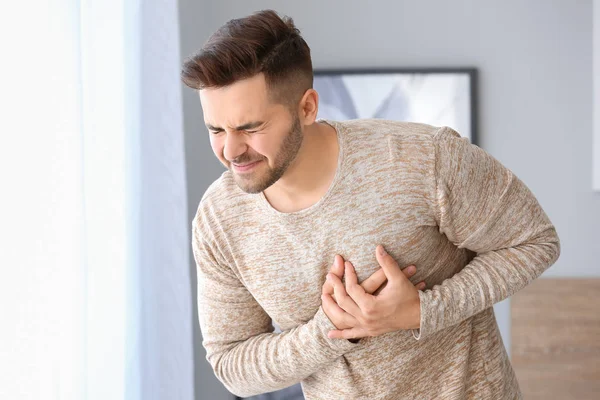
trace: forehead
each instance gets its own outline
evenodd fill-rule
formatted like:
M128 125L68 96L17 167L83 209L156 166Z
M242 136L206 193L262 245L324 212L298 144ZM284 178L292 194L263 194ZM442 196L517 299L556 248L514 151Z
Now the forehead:
M199 94L204 116L205 122L215 126L227 126L232 127L240 125L250 120L258 118L263 118L269 113L273 111L273 105L269 100L265 79L261 73L250 78L238 81L228 86L219 88L208 88L200 90Z

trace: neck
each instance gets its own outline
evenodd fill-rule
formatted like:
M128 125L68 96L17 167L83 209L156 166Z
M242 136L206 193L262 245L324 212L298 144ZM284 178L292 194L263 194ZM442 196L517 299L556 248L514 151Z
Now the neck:
M295 159L290 165L282 177L274 184L264 191L265 196L275 208L291 210L305 208L319 200L327 191L336 173L339 150L337 136L334 128L327 124L317 122L305 127L303 143Z

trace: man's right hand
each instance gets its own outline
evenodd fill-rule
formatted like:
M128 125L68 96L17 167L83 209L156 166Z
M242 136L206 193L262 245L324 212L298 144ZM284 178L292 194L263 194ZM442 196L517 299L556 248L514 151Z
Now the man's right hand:
M384 288L387 283L387 279L382 268L380 268L367 278L360 284L367 293L376 295ZM336 255L332 266L330 272L342 279L344 275L344 265L345 261L342 256ZM329 295L336 301L333 286L326 280L322 288L322 294ZM416 267L412 265L402 269L402 271L408 279L416 273ZM352 327L348 326L341 321L337 321L326 313L328 317L338 329L347 329ZM421 291L426 287L425 282L421 281L414 286Z

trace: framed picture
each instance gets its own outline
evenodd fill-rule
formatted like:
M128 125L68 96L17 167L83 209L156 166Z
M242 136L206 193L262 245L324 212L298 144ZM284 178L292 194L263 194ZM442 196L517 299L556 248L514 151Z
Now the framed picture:
M318 118L337 120L344 120L362 118L376 118L425 123L436 126L448 126L454 129L464 137L468 137L473 144L477 144L477 86L476 82L477 72L476 68L416 68L412 69L366 70L316 70L314 74L314 88L319 94L319 107Z

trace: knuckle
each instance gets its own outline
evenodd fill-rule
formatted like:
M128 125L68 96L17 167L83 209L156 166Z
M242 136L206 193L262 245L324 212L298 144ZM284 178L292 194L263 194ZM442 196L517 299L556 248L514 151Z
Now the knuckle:
M339 285L337 284L335 285L334 286L334 290L336 294L339 293L341 294L342 293L346 290L343 289L343 285Z
M348 284L346 288L348 294L353 295L357 293L357 288L356 286L352 284Z
M341 316L340 309L339 311L338 307L332 307L332 311L333 319L340 321L342 317Z
M376 320L374 316L372 314L368 314L364 316L365 322L367 325L368 326L372 325L375 321Z
M349 296L345 293L341 293L340 296L340 304L348 305Z
M370 327L366 329L366 332L368 336L377 336L379 332L377 332L379 331L375 328Z

